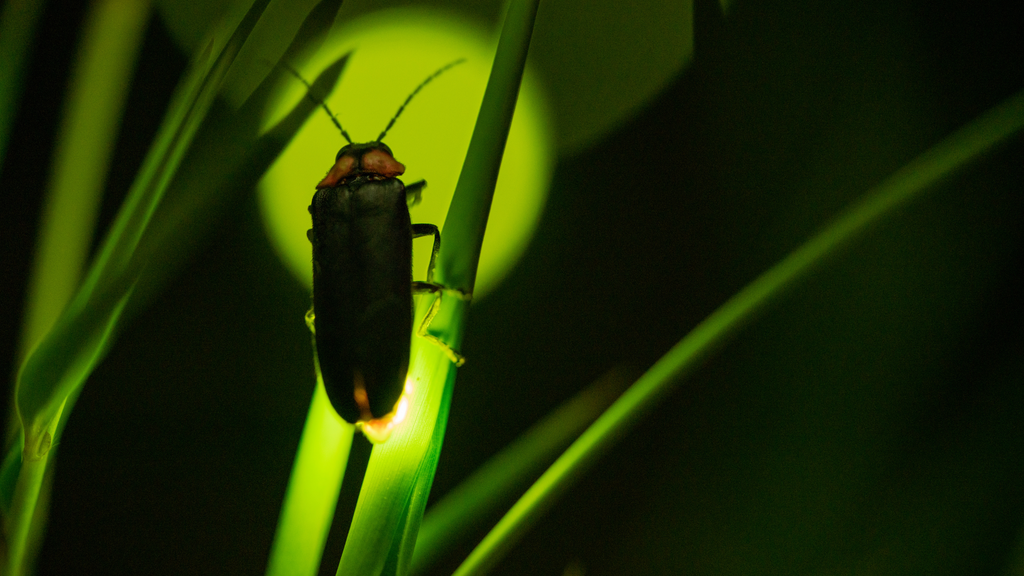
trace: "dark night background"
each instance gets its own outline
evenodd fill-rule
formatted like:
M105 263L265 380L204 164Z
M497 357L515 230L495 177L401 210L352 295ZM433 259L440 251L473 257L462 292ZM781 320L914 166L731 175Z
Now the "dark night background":
M650 414L559 503L496 570L495 574L558 574L572 562L591 574L1024 574L1024 281L1024 140L1018 135L821 267ZM941 138L1024 87L1024 21L1010 2L738 2L724 18L716 3L697 2L696 61L628 122L573 157L559 158L546 211L527 255L494 295L474 306L435 489L440 495L571 394L620 361L647 367L716 306L819 229L851 201ZM132 321L83 391L60 444L50 523L38 574L261 574L311 391L312 361L303 315L310 297L277 261L264 237L253 196L218 227L161 295ZM2 360L12 373L20 309L58 112L84 2L55 0L48 6L2 176ZM156 19L148 31L109 181L104 226L127 189L186 61ZM357 437L337 515L350 515L370 445ZM346 527L340 519L328 542L322 574L334 574ZM473 545L467 541L435 573L449 573Z

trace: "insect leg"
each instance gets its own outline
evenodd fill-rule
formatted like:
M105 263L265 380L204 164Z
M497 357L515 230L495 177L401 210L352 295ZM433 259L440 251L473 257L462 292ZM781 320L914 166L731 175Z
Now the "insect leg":
M426 282L414 281L412 285L412 294L434 293L434 299L417 331L417 335L424 338L440 347L453 363L457 366L463 365L465 361L464 357L438 338L428 333L428 329L433 319L440 307L442 294L447 292L462 300L469 301L472 296L459 290L450 289L439 284L433 283L433 276L436 258L440 248L441 239L439 230L435 224L412 224L413 239L433 234L434 240L427 272Z
M440 285L432 283L414 281L412 287L413 294L434 293L434 299L416 332L417 336L421 337L431 342L439 347L457 367L464 365L465 357L437 337L428 333L428 328L440 308L442 293L447 292L455 293L461 299L470 299L460 291L448 289Z
M412 224L412 237L417 238L429 235L434 235L434 240L432 250L427 270L426 283L432 284L436 258L439 252L441 239L440 232L436 225L430 224Z
M421 180L405 186L407 206L411 208L416 205L421 201L421 194L426 185L426 180Z

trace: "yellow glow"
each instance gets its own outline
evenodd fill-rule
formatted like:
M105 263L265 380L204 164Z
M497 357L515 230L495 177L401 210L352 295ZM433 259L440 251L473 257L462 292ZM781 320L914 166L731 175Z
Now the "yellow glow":
M490 32L470 22L435 11L405 8L379 12L354 20L331 35L316 58L301 70L309 81L338 56L355 49L337 89L326 100L354 142L369 142L377 137L405 99L420 82L443 65L463 57L466 62L447 71L423 89L408 106L384 139L407 169L402 181L409 183L424 179L428 182L420 203L411 210L412 221L442 225L458 178L489 73L494 47ZM533 233L545 200L552 167L551 133L541 90L528 71L522 86L483 246L474 300L497 284L521 255ZM261 207L272 243L294 274L307 284L311 284L311 250L305 234L311 223L307 209L316 184L329 169L344 141L323 112L314 114L261 183ZM280 105L266 121L271 126L305 94L305 88L296 79L286 77ZM424 280L431 239L416 241L414 278Z
M414 390L414 385L412 379L407 379L404 387L404 391L391 412L381 417L367 421L356 422L355 427L366 436L368 440L375 444L383 443L388 440L397 427L401 425L408 417L411 398Z
M399 402L397 409L396 407L395 415L392 422L396 425L400 424L404 421L408 414L408 410L409 400L403 395Z
M387 441L399 423L395 418L397 412L392 412L380 418L373 419L368 421L359 421L354 425L372 444L380 444Z

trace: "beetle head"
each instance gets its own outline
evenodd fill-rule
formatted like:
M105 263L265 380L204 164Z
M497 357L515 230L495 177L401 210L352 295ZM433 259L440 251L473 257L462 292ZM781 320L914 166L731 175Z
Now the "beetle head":
M316 185L316 189L331 188L347 182L358 177L362 177L372 180L380 180L397 177L404 173L406 167L395 159L392 151L387 145L379 141L356 144L350 143L340 149L336 157L336 161L325 177Z

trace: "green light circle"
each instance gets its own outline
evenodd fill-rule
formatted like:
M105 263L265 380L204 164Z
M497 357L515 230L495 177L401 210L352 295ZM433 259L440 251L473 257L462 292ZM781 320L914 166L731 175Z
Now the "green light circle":
M355 143L375 140L404 100L421 81L442 66L461 57L467 60L431 82L413 99L383 140L407 168L402 180L408 184L425 178L428 183L420 204L410 210L413 223L431 223L442 226L468 146L493 58L495 42L480 26L438 12L419 9L397 9L375 13L350 22L332 34L318 54L301 72L310 82L323 69L346 52L354 50L336 90L325 100ZM488 222L474 294L475 300L499 283L522 254L534 230L545 201L552 168L552 137L542 92L528 71L523 81ZM329 169L344 141L325 113L315 113L263 178L260 187L260 205L268 234L278 254L300 280L311 286L311 248L305 234L311 223L307 209L316 184ZM270 127L306 95L303 85L293 78L265 124ZM430 239L415 241L414 279L425 279Z

